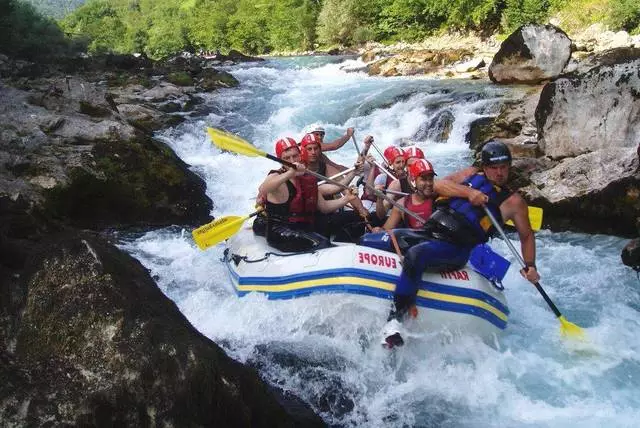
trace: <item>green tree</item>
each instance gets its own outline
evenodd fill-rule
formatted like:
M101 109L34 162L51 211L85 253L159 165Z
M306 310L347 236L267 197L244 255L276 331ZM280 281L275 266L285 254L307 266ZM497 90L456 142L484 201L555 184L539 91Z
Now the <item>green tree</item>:
M104 0L98 0L87 3L79 8L72 14L67 17L61 22L65 31L75 36L87 36L91 39L88 48L90 53L118 52L125 51L126 43L125 37L126 33L126 27L120 18L116 5L112 5L110 1Z
M227 27L229 40L232 47L243 52L254 54L261 54L270 51L269 38L267 31L267 17L269 6L267 2L260 2L256 3L250 0L240 0L237 11L230 18Z
M0 9L2 13L0 17L0 51L10 56L32 59L54 55L64 52L68 47L68 42L60 28L54 21L39 14L32 5L15 0L0 0Z
M508 31L512 31L524 24L533 23L543 23L548 19L550 7L550 3L549 0L506 0L506 6L503 13L502 24L503 28Z

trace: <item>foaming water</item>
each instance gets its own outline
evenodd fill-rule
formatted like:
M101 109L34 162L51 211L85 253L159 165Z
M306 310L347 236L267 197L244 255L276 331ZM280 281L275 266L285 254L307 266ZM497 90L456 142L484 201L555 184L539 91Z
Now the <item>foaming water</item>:
M415 338L399 351L389 353L379 347L379 333L386 315L364 298L348 295L321 295L289 301L269 301L260 294L237 298L230 286L224 264L220 262L223 246L199 252L184 229L170 228L126 240L121 245L148 267L162 289L201 332L217 342L234 358L257 367L265 380L301 397L331 425L385 427L421 426L446 427L557 427L566 425L632 427L640 416L640 282L618 259L625 241L616 237L542 231L537 234L538 262L544 288L568 319L587 329L588 342L576 345L560 337L559 323L537 291L512 268L504 281L511 314L506 332L489 344L475 338L436 330ZM405 78L382 79L343 71L344 65L357 66L355 61L342 62L335 57L287 58L228 69L242 82L239 88L217 92L206 100L214 112L205 119L189 121L159 136L207 182L207 193L215 202L214 215L245 215L253 210L255 192L268 170L279 166L263 158L249 158L221 152L208 141L204 128L208 125L233 130L267 152L278 135L301 137L306 126L318 122L326 128L329 140L342 134L347 126L355 126L359 143L366 134L373 134L381 149L397 140L411 140L425 151L441 176L469 164L470 154L463 140L472 119L496 113L500 99L510 95L504 89L474 82L444 82ZM455 118L447 143L413 139L420 127L447 109ZM356 158L352 142L330 157L347 164ZM505 243L495 239L491 246L516 264Z

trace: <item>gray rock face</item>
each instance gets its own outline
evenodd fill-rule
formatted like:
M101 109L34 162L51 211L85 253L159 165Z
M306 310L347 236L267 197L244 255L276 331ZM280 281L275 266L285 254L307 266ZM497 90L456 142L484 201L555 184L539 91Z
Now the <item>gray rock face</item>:
M571 53L571 41L567 35L557 27L550 25L527 24L521 27L509 36L502 44L499 51L494 57L489 69L489 78L496 83L536 83L558 77L569 61Z
M11 329L0 329L13 333L1 342L13 344L9 353L0 349L0 374L3 380L0 386L0 418L6 426L218 426L291 427L297 425L253 371L232 360L215 344L193 328L173 303L159 290L140 263L94 235L70 233L43 242L43 251L33 259L14 299L1 301L0 309L21 313ZM323 426L322 420L308 412L303 426Z
M578 223L590 224L590 229L604 232L626 234L635 229L636 218L640 209L640 184L639 163L635 148L626 148L612 147L565 159L550 169L534 173L530 177L531 185L520 190L535 205L545 207L546 214L556 218L555 223L556 227L574 229Z
M582 75L559 79L546 85L541 94L540 101L535 114L541 150L548 156L555 158L574 156L602 149L616 147L635 147L640 141L640 59L628 59L619 63L597 67Z
M166 124L173 116L148 107L123 105L121 111L106 91L93 83L74 77L70 79L55 78L32 83L31 91L27 92L6 86L0 87L0 196L23 197L32 205L68 224L93 229L98 228L137 225L201 224L208 221L212 203L204 194L204 182L192 172L167 146L150 138L150 132Z

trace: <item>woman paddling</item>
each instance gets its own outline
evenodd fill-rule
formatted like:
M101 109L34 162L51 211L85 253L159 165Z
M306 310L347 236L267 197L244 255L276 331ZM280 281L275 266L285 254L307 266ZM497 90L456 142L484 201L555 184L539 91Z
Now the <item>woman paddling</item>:
M328 239L315 232L315 222L316 210L325 213L331 212L343 207L358 196L347 191L341 198L333 200L326 200L318 191L317 181L315 177L305 173L306 167L301 163L300 150L294 138L287 137L277 140L275 146L276 157L296 165L295 169L286 167L270 171L267 177L259 188L259 193L266 195L265 207L266 215L266 236L268 244L281 251L288 252L306 251L312 249L323 248L329 245Z

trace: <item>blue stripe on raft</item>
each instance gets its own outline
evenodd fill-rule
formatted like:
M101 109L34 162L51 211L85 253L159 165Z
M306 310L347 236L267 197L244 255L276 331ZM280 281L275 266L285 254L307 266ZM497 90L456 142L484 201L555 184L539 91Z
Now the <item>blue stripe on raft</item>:
M416 302L417 306L435 309L450 312L454 312L473 315L486 320L500 329L505 330L507 323L489 311L479 307L470 305L464 305L462 304L418 297Z
M394 284L398 276L354 268L347 268L333 269L275 277L246 277L240 278L236 272L232 269L229 263L227 263L232 279L240 285L283 285L295 282L328 278L339 276L351 276L366 279L377 280ZM424 281L421 281L421 289L446 294L471 298L486 302L507 315L511 314L509 309L498 300L490 295L478 290L470 289ZM357 292L354 288L363 288L367 290L378 290L378 293L362 292L360 294L369 294L379 296L387 296L391 294L386 291L370 287L356 286L348 284L336 284L329 286L314 287L309 292L304 289L281 292L268 292L269 295L291 294L293 296L302 296L321 291L326 291L330 288L340 287L340 290ZM239 295L244 295L244 292L237 291ZM278 299L286 298L278 295Z

